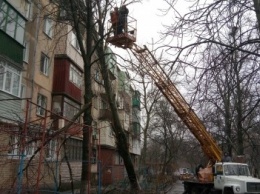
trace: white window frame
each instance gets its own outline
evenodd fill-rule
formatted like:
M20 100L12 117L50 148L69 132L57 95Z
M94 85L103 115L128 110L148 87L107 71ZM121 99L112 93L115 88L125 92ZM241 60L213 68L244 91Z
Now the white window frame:
M44 30L43 30L46 35L50 38L54 37L53 36L53 20L47 16L44 16Z
M124 109L124 99L120 96L118 96L118 109Z
M8 62L2 61L0 59L0 90L18 97L20 97L21 83L21 71L18 70L7 63Z
M32 5L33 5L31 1L32 0L26 0L25 3L25 17L29 20L33 19L32 18Z
M26 144L25 153L26 157L29 158L34 155L35 150L36 152L37 142L36 141L32 141L30 144Z
M71 37L71 45L79 52L80 52L80 48L78 40L75 32L73 31L70 33L72 34Z
M19 157L19 155L17 154L19 154L18 139L18 135L10 135L8 141L8 155L10 156Z
M37 97L37 105L38 105L36 110L36 114L40 116L44 116L45 114L46 109L45 111L46 107L47 109L47 97L39 93Z
M40 73L41 71L44 75L48 76L49 74L49 68L50 60L48 56L46 54L42 53L41 53L40 68Z
M80 108L80 104L78 104L68 98L65 97L64 99L63 110L63 116L69 119L71 119L78 113Z
M72 64L70 64L70 68L69 77L70 82L71 82L79 88L81 87L82 83L82 73Z
M45 148L46 148L45 152L46 156L46 160L48 160L52 161L57 159L57 151L56 153L57 147L57 140L51 139L53 140L51 140L46 144Z

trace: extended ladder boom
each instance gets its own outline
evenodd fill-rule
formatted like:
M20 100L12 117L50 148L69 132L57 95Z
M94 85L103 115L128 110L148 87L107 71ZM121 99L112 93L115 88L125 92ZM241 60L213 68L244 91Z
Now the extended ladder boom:
M160 66L160 65L153 55L147 48L148 47L141 48L134 43L133 46L130 50L140 63L142 66L146 74L148 74L162 93L170 103L178 115L197 139L201 145L204 152L213 165L217 161L221 161L221 157L222 155L221 150L211 136L207 131L205 126L192 109L183 97L170 79L164 71Z

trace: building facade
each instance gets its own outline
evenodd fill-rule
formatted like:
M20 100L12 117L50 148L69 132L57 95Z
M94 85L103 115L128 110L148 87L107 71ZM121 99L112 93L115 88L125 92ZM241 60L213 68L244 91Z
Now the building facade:
M92 66L92 89L94 94L92 106L93 126L83 126L81 117L72 123L71 121L83 105L84 87L83 79L84 71L84 66L75 32L72 27L65 22L59 21L65 19L60 17L62 12L52 5L49 0L2 0L0 4L1 9L0 16L0 135L1 142L0 147L1 160L0 169L5 173L0 182L0 191L7 188L11 191L19 193L23 190L50 188L56 191L62 184L69 185L72 178L75 183L80 181L82 158L82 128L87 127L92 131L91 150L91 174L93 181L97 181L99 173L102 174L102 184L110 184L125 178L126 174L122 158L118 155L113 134L110 125L112 117L109 109L105 91L102 85L103 82L98 62ZM109 55L107 59L112 87L117 99L119 116L128 138L129 150L136 168L138 168L138 158L140 154L140 93L132 88L129 82L130 78L125 72L121 71L117 65L115 55ZM60 13L55 20L50 15L54 13ZM99 163L102 168L98 168Z

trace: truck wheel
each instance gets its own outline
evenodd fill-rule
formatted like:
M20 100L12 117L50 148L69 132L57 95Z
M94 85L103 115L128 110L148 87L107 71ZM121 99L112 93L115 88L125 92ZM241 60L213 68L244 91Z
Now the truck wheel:
M224 193L222 194L234 194L232 188L224 188Z

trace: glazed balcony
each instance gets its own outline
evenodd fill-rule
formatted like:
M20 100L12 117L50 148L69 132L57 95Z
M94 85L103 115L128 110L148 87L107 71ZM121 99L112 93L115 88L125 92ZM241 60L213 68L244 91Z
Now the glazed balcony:
M10 59L14 62L21 65L22 68L23 58L23 52L24 46L19 43L14 39L6 34L6 33L1 30L0 31L0 38L1 42L0 47L0 55L2 55Z

